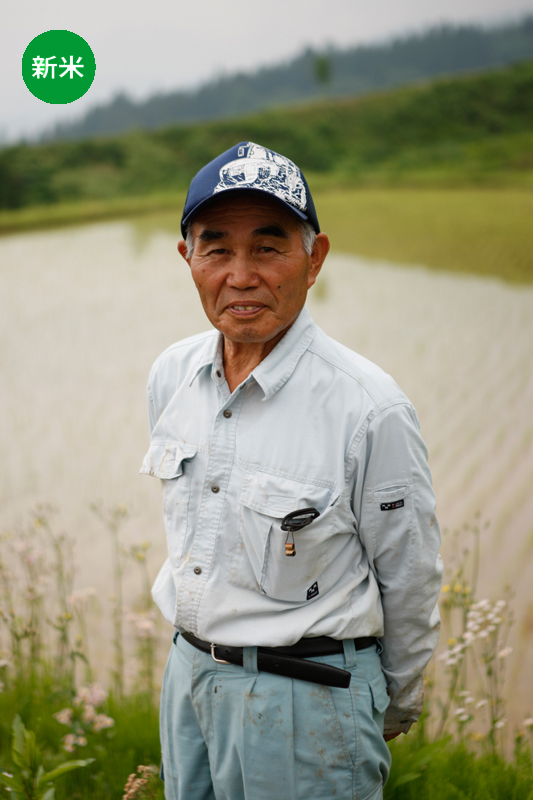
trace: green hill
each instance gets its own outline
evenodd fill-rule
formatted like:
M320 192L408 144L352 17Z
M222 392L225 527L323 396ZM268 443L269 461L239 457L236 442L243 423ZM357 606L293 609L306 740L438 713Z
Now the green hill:
M0 151L0 208L15 209L33 205L118 198L184 189L194 172L221 151L242 140L257 141L292 158L305 171L312 174L314 185L421 185L428 186L471 185L533 185L533 61L508 68L380 93L368 97L326 101L290 109L280 108L241 118L84 141L15 146Z
M127 132L133 129L152 130L168 125L232 118L278 105L288 106L297 102L310 102L326 95L330 98L359 95L474 70L491 69L533 58L533 15L523 19L494 26L468 25L444 25L382 42L345 48L330 47L319 53L310 49L289 61L262 68L256 71L224 76L193 89L158 93L144 100L136 101L123 94L90 110L79 120L58 125L46 135L47 139L79 139Z

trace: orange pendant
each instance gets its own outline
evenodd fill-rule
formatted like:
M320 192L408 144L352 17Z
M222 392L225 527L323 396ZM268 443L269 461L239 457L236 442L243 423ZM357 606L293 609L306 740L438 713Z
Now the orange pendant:
M285 555L290 557L295 556L296 552L294 543L286 542L285 545Z

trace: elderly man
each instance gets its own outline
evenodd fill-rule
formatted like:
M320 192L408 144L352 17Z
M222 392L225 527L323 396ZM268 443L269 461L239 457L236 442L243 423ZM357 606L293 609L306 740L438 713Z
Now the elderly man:
M142 471L162 479L169 556L153 587L154 599L176 630L163 682L160 721L166 797L175 800L291 800L315 798L380 798L391 760L385 740L407 732L423 709L422 672L437 643L439 619L436 602L440 585L439 534L426 451L414 409L394 381L377 366L328 337L314 323L304 303L329 251L329 239L320 230L310 190L300 170L287 158L250 142L236 145L203 168L192 181L184 209L179 252L187 262L213 331L178 342L161 355L150 373L148 392L152 440Z

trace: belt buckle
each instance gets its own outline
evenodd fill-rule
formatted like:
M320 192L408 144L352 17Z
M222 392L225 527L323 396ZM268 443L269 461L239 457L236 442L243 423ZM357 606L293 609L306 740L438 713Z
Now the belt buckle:
M215 654L215 649L216 645L215 643L211 643L211 655L213 659L216 663L223 664L231 664L231 662L217 658Z

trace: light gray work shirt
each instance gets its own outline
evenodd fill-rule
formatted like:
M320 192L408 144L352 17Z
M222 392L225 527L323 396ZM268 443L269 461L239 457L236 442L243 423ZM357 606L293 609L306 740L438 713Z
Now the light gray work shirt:
M222 336L216 331L191 337L168 348L156 361L150 373L148 391L151 443L140 472L161 478L169 556L155 582L152 595L166 619L179 629L211 642L236 646L287 646L303 638L326 635L338 639L367 636L380 637L383 645L382 662L391 697L385 730L407 730L420 714L423 700L422 673L437 644L439 625L437 601L441 581L440 538L426 449L414 409L392 378L371 362L326 336L305 309L272 351L231 394L223 370ZM296 556L287 558L281 522L286 513L307 507L316 507L321 516L294 535Z

